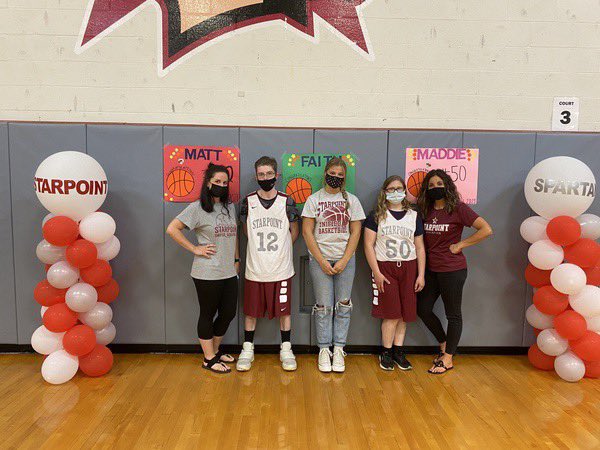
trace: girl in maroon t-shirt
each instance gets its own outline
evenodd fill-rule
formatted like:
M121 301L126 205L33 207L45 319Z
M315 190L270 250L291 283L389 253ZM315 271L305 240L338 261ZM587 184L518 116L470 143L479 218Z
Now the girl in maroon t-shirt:
M440 352L434 360L429 373L441 374L453 368L453 356L456 352L462 329L462 319L461 308L463 287L467 276L467 262L462 250L467 247L477 244L492 234L492 229L488 223L460 200L460 196L453 181L445 171L437 169L428 172L422 184L418 199L419 208L423 217L427 260L427 269L425 275L425 287L418 295L417 314L440 343ZM439 319L433 312L434 305L441 294L448 323L446 334ZM464 226L473 227L478 231L461 241Z

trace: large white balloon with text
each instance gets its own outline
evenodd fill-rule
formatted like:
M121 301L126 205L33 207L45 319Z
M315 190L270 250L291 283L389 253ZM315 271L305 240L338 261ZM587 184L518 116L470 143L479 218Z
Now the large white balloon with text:
M107 193L107 178L104 170L95 159L84 153L73 151L65 151L51 155L40 164L34 176L34 186L38 199L46 209L55 215L66 216L76 221L80 220L85 216L98 210L105 200Z

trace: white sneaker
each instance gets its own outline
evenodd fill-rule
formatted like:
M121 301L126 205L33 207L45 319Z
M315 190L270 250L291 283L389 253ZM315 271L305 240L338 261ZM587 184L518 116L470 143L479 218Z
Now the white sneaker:
M344 352L342 347L334 346L332 370L336 372L340 373L345 371L345 359L346 353Z
M322 372L328 373L332 371L332 367L331 360L332 354L329 348L321 348L319 352L318 361L318 369Z
M282 363L282 368L287 371L293 371L297 369L297 365L295 357L291 347L291 342L285 342L281 344L280 351L280 360Z
M243 345L242 350L239 356L236 366L237 371L246 371L250 370L252 363L254 360L254 347L253 343L249 342L244 342Z

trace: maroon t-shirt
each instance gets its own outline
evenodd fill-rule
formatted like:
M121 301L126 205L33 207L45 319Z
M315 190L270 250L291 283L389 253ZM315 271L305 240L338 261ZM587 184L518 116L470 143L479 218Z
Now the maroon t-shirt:
M424 238L427 254L427 268L434 272L450 272L465 269L467 266L466 258L462 252L454 256L449 249L450 245L458 243L461 239L463 230L465 226L470 227L479 216L468 206L461 202L450 215L445 209L439 210L431 209L424 221Z

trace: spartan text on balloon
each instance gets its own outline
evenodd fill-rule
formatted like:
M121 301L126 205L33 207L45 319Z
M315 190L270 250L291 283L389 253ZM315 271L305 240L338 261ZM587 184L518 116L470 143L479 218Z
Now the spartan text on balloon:
M534 191L547 193L595 197L595 183L580 181L571 181L547 179L538 178L535 182Z
M61 179L49 179L38 177L34 177L34 185L35 191L40 193L61 194L69 195L74 190L77 194L84 195L105 195L107 192L107 180L78 180L78 181L69 179L65 180Z

